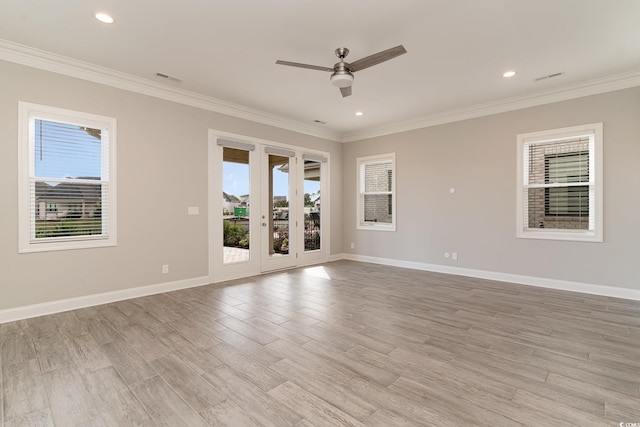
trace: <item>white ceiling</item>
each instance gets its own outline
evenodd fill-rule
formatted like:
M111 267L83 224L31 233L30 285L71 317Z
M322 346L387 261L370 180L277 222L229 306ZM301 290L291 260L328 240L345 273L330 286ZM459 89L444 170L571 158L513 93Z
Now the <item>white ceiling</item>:
M640 72L640 0L233 0L1 0L0 5L0 39L60 55L178 88L276 117L325 130L341 136L362 134L368 129L419 120L484 105L534 96L600 79ZM352 97L343 98L329 82L329 73L276 65L277 59L327 66L337 63L333 50L342 46L350 48L348 60L352 61L402 43L409 53L355 74ZM108 11L117 21L107 26L92 18L96 11ZM154 76L159 72L183 79L179 83ZM535 78L563 71L563 76L535 82ZM518 74L509 80L502 77L502 73L512 68ZM365 116L355 117L355 111L363 111ZM314 119L327 123L319 126Z

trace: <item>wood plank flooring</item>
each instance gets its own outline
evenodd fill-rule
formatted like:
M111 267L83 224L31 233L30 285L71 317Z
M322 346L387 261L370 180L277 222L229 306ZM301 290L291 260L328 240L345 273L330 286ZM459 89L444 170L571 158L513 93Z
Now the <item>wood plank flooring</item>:
M621 423L640 423L640 302L581 294L348 261L338 262L129 300L0 325L0 426L138 426L507 426L617 426Z

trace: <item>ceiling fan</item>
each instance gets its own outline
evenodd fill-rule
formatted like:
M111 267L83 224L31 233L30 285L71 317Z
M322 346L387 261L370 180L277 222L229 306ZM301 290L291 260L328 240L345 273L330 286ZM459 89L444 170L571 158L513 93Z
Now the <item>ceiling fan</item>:
M403 45L398 46L370 55L350 63L344 61L350 50L344 47L335 49L335 55L341 60L332 67L318 66L287 61L277 60L276 64L291 66L316 70L331 72L330 80L333 85L339 88L343 97L349 96L353 93L351 86L354 79L353 73L378 64L394 58L407 52Z

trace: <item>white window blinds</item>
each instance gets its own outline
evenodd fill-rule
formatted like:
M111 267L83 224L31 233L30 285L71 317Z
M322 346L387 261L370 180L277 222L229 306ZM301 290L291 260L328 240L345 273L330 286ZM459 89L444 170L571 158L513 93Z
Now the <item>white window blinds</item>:
M220 146L230 148L238 149L242 150L251 151L255 150L255 145L253 144L235 141L220 139L217 140L217 145Z
M115 158L115 119L30 104L21 104L21 126L25 127L20 143L21 154L20 223L20 250L25 252L115 245L115 183L113 174Z
M372 227L380 229L395 230L395 174L394 169L395 157L392 153L388 155L367 157L358 159L358 226L368 228Z
M571 240L580 240L601 241L602 227L602 155L602 124L588 125L529 134L519 135L519 180L518 237L526 237Z
M103 199L103 193L108 195L109 189L108 167L103 168L102 156L103 144L108 145L108 131L38 119L33 122L34 127L33 174L30 180L30 202L33 223L31 241L50 238L89 236L109 236L108 221L103 221L103 216L108 216L109 212L108 198Z

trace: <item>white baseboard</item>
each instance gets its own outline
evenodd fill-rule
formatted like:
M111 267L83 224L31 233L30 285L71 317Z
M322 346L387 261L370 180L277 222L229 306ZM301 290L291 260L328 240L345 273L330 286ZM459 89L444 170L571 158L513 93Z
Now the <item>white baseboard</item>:
M440 273L464 276L512 283L568 291L640 301L640 290L620 287L600 285L576 282L529 276L472 269L431 264L350 254L341 254L342 259L386 265Z
M342 253L331 255L328 261L350 260L441 273L486 279L553 289L640 301L640 290L567 281L537 277L438 265L375 257ZM72 298L13 308L0 310L0 324L8 322L108 303L166 292L200 286L212 283L207 276L176 281L125 289L121 290Z
M349 259L347 258L347 254L343 253L339 253L341 254L331 254L328 261L330 262L337 261L345 259Z
M0 323L4 323L29 318L103 304L139 297L177 290L205 285L210 283L208 277L198 277L189 279L131 288L115 291L84 296L7 309L0 311Z

